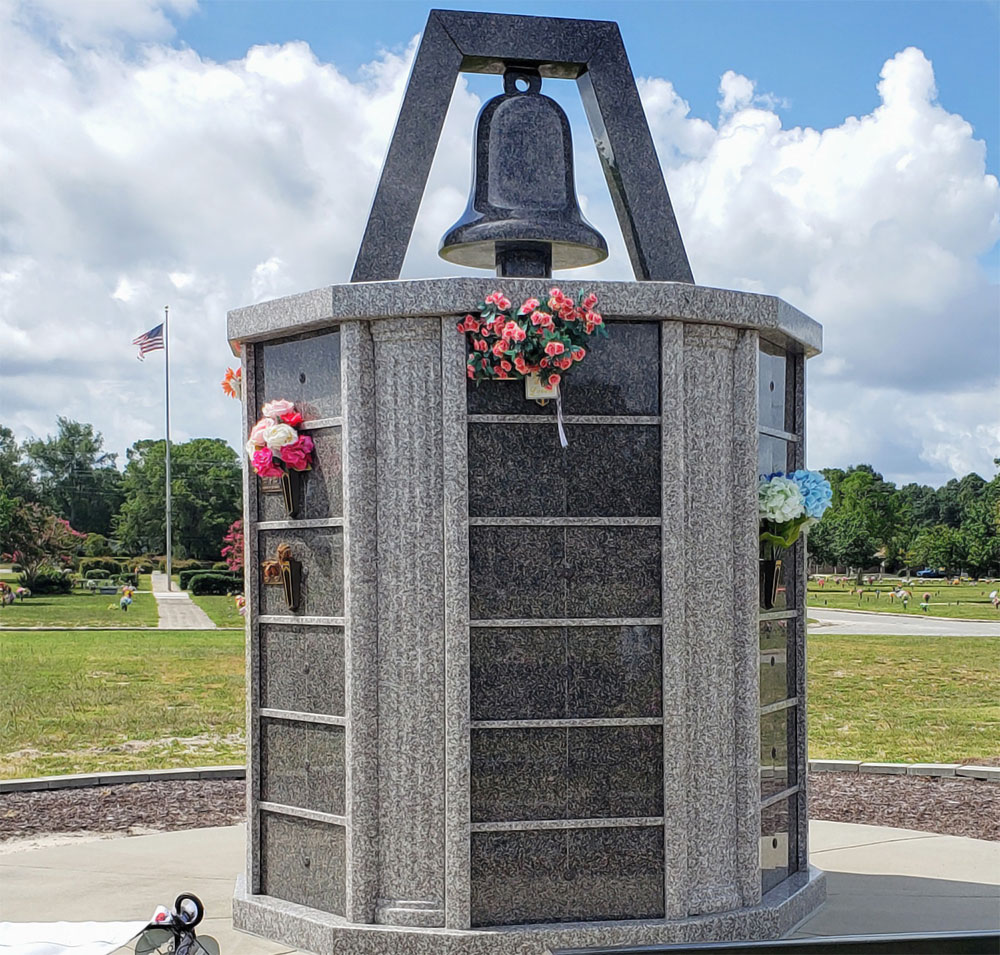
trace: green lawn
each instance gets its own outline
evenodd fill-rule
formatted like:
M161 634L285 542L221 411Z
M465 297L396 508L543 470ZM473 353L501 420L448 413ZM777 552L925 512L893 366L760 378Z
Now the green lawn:
M240 763L244 762L244 644L242 631L54 631L0 632L0 778L86 772Z
M114 627L122 626L137 627L157 627L158 615L155 599L150 593L136 592L132 604L126 613L119 608L119 595L113 595L76 591L70 594L33 596L0 609L0 629L6 627L61 626Z
M244 762L244 636L242 631L0 631L0 778L69 773L239 763ZM826 635L811 634L808 641L810 757L884 761L971 761L1000 755L1000 638L972 638Z
M808 607L861 610L894 613L904 613L956 619L988 619L1000 621L1000 613L992 607L988 596L993 590L1000 589L1000 583L963 584L956 586L947 585L942 581L916 581L903 587L913 595L905 611L899 599L890 599L889 590L897 581L877 583L863 586L864 595L850 594L854 582L844 586L836 586L828 580L822 589L811 579L808 586ZM925 612L919 607L925 593L930 593L929 609Z
M1000 638L984 638L826 635L812 632L808 638L808 673L810 757L912 762L959 762L1000 755Z
M242 628L244 624L244 617L237 611L234 597L230 596L204 595L192 595L191 598L194 603L201 607L218 627L237 627Z

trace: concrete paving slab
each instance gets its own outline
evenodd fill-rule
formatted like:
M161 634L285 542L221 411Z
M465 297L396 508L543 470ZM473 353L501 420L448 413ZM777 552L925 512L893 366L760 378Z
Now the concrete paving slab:
M938 777L951 777L956 775L956 771L962 764L952 763L946 764L924 763L915 763L909 765L907 771L909 775L931 776Z
M909 764L903 763L877 762L862 762L859 767L859 773L907 774Z
M218 938L223 952L250 955L293 955L293 949L234 931L231 924L231 902L236 876L244 867L244 827L229 827L72 842L20 850L10 845L0 857L0 920L27 921L148 918L157 904L169 904L180 891L193 891L207 905L203 932ZM828 872L828 903L798 928L795 937L995 929L1000 925L1000 843L889 828L815 821L810 825L811 861Z

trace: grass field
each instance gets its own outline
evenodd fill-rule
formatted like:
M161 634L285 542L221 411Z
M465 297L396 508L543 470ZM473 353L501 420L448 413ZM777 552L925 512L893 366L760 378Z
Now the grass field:
M1000 588L1000 583L963 584L956 586L946 585L942 581L914 582L903 587L913 595L905 611L899 599L890 599L889 592L895 581L863 586L864 595L850 594L854 582L844 586L833 585L828 579L823 588L811 579L808 586L808 606L821 608L865 610L892 613L903 613L955 619L987 619L1000 621L1000 612L993 608L989 599L989 593ZM921 609L920 604L925 593L931 594L927 613Z
M981 638L825 635L821 633L808 635L808 673L810 757L912 762L959 762L1000 755L1000 638Z
M119 609L119 595L91 594L77 591L70 594L33 596L0 609L0 628L41 626L56 627L70 626L103 627L157 627L158 615L155 599L150 593L136 593L132 604L126 613Z
M76 631L0 632L0 778L84 772L238 763L244 762L244 648L242 631Z
M244 636L242 631L155 631L0 631L0 778L83 772L239 763L244 762ZM808 642L810 757L885 761L969 761L1000 755L1000 638L853 636L814 634Z
M201 607L218 627L236 627L243 628L245 619L237 611L234 598L230 596L202 595L198 596L192 595L191 598L194 603Z

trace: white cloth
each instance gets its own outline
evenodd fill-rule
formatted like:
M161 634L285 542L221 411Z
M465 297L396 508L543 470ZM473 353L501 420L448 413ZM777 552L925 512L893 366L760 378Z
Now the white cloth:
M46 922L28 923L0 922L0 955L108 955L137 936L149 925L149 921L119 921L115 922Z

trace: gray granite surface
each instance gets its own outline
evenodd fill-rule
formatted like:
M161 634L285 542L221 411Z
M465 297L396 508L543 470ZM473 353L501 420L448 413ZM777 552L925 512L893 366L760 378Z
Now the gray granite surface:
M264 343L260 346L256 379L257 413L269 401L283 399L293 402L306 421L340 415L341 407L340 378L340 342L339 329L333 328L322 334Z
M302 627L291 625L261 625L259 635L260 655L259 671L260 705L264 707L333 715L345 715L344 628L324 627Z
M674 919L612 921L585 923L489 927L482 931L469 931L352 924L335 915L273 897L247 894L244 878L238 877L233 903L233 923L244 930L313 952L351 951L352 955L521 955L545 955L553 949L704 942L738 939L752 940L775 939L783 936L825 900L826 875L813 867L789 877L769 892L759 905L713 915Z
M303 473L302 505L295 520L319 519L343 516L342 493L342 470L341 427L313 430L306 432L314 441L314 456L311 468ZM279 493L262 493L258 495L260 521L279 521L287 519L283 496ZM270 485L270 481L260 489Z
M637 279L694 281L617 24L599 21L433 10L428 16L353 273L353 282L398 277L458 71L497 73L513 67L562 78L576 79ZM549 148L555 148L550 131L540 134ZM490 180L490 197L500 189L495 175ZM533 138L525 137L517 153L524 154ZM571 172L566 190L572 192Z
M289 544L292 558L302 563L301 597L297 613L304 615L321 615L341 616L343 612L343 531L339 528L324 529L286 530L267 531L259 533L259 550L262 560L273 560L279 544ZM279 585L261 585L260 611L264 614L285 617L294 622L295 615L286 605L283 587Z
M322 329L352 319L377 321L405 316L416 318L464 314L499 286L512 301L537 296L549 283L535 279L505 279L452 278L358 283L331 286L233 310L228 313L228 338L232 341L254 341L292 335L308 329ZM811 356L822 350L822 330L819 324L774 296L692 285L681 282L621 282L589 281L586 288L599 296L598 308L607 319L637 319L694 322L760 329L762 338ZM573 374L586 368L586 359Z
M379 896L376 919L397 924L443 925L445 888L444 861L445 804L444 695L444 591L441 321L400 319L373 325L377 463L378 659ZM419 414L399 413L413 407L421 409Z
M341 816L345 810L345 778L344 727L305 722L271 719L263 719L261 730L261 800Z
M662 940L723 936L737 925L767 935L817 894L813 884L788 900L753 908L759 893L801 862L801 793L782 795L798 777L802 706L757 716L761 685L770 704L795 687L804 669L797 638L763 637L756 620L755 516L757 368L756 334L733 323L617 322L608 341L648 338L655 354L625 370L618 391L601 384L598 355L577 393L577 411L603 420L570 425L570 453L556 450L551 413L522 397L481 413L523 416L515 421L467 418L476 407L461 373L464 345L452 319L420 315L344 324L339 334L344 374L339 423L316 433L341 437L343 526L273 526L255 535L258 563L285 542L312 573L299 616L286 613L280 588L261 588L261 612L251 613L251 754L248 758L252 810L250 879L280 887L236 905L247 926L271 919L291 945L299 931L331 951L340 937L376 951L427 950L428 939L446 940L438 950L522 953L530 939L603 941ZM315 880L300 861L268 859L265 843L282 849L329 839L332 828L342 833L344 867L334 892L329 872ZM563 841L562 868L533 870L516 848L553 835ZM295 907L317 883L352 921L339 923ZM525 929L527 918L596 921L592 928ZM759 778L775 796L761 822ZM325 828L297 830L273 826L278 817ZM790 821L784 843L774 820L779 803ZM505 922L512 927L479 935L460 930ZM313 745L325 768L311 788ZM764 851L775 837L788 865ZM732 589L703 586L704 578L732 581ZM606 931L607 919L637 919ZM793 361L785 394L797 386ZM625 491L602 493L616 479ZM618 419L643 414L643 425ZM589 495L580 483L595 474Z

